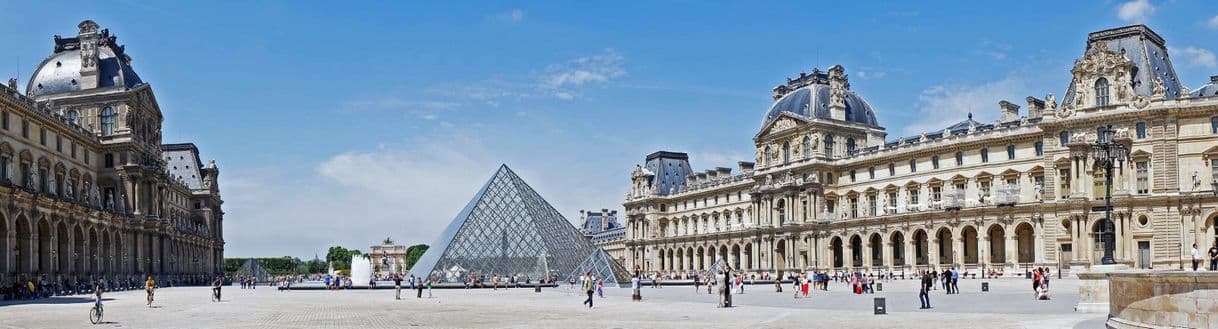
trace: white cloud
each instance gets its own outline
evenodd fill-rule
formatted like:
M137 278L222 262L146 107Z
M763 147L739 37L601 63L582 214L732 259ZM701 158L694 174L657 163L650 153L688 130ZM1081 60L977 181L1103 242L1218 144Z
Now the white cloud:
M499 13L494 16L497 21L504 23L511 24L515 24L520 23L524 19L526 14L524 10L518 9L514 9L509 11Z
M1207 49L1189 46L1182 48L1169 48L1169 51L1178 59L1183 59L1184 66L1191 67L1218 68L1218 56L1213 52Z
M1120 19L1130 22L1137 23L1143 23L1156 12L1156 7L1148 2L1150 0L1133 0L1122 4L1118 7L1117 14Z
M1218 15L1216 15L1208 20L1207 21L1207 26L1212 29L1218 29Z
M604 83L623 76L628 72L621 66L625 58L612 49L607 49L599 54L573 59L561 64L551 65L547 67L539 85L543 90L547 90L551 95L560 99L571 99L578 96L578 92L572 90L588 85L599 83Z
M1003 99L1021 99L1030 93L1030 84L1025 79L1012 75L1002 79L982 84L954 84L933 86L922 91L919 96L919 106L915 120L903 129L903 136L917 135L926 132L938 131L952 124L965 120L969 113L973 113L975 121L984 122L995 120L998 112L998 102Z

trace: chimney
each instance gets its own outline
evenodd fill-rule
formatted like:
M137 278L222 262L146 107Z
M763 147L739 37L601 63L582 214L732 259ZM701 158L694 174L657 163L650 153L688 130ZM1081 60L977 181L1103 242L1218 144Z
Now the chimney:
M1026 99L1028 108L1028 118L1033 119L1040 118L1045 107L1045 102L1029 95Z
M846 121L846 104L845 100L846 92L849 88L848 79L842 66L835 65L830 68L828 73L830 90L829 93L830 98L829 102L830 118L834 120Z
M587 224L585 214L585 210L580 209L582 210L579 211L580 215L580 224L581 222L580 228L581 234L585 234L587 233L585 229Z
M1000 122L1008 122L1015 121L1019 120L1019 110L1020 106L1009 102L1005 100L1001 100L999 104L1001 109Z
M750 172L754 170L755 166L755 163L751 162L739 161L738 165L742 173Z
M97 88L99 84L98 79L98 68L99 56L97 48L99 43L98 30L99 25L90 20L85 20L78 25L79 31L78 37L79 43L81 61L80 70L81 79L80 84L81 89L88 89Z

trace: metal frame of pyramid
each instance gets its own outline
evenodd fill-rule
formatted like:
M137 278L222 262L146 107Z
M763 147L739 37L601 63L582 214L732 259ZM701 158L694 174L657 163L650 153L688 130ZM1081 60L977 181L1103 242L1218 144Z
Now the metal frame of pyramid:
M613 284L621 286L626 286L631 284L629 273L625 267L616 262L608 252L601 248L597 248L594 252L576 267L570 274L571 277L577 277L585 274L589 272L593 273L596 277L604 280L605 284Z
M592 267L607 269L606 278L612 275L614 282L629 282L629 273L611 257L597 257L603 250L595 246L579 232L577 228L510 169L502 164L497 171L478 191L410 270L411 275L431 278L448 283L463 282L470 274L507 276L518 275L532 279L555 276L563 281L585 262L591 261L604 263Z

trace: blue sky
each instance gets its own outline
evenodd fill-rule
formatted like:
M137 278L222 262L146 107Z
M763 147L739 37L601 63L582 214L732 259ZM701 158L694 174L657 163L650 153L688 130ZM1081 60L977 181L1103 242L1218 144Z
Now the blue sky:
M53 34L74 35L78 21L91 18L120 38L143 80L152 84L165 115L165 142L193 141L221 166L228 256L312 255L335 243L363 249L389 235L402 243L429 243L500 163L507 163L573 221L579 209L620 208L633 166L654 150L688 151L696 171L752 159L752 139L770 102L770 88L799 72L839 64L845 66L853 88L872 104L891 137L938 129L973 112L981 122L997 119L997 101L1063 93L1073 61L1082 54L1087 32L1145 22L1166 39L1177 71L1187 86L1197 87L1218 73L1218 7L1207 1L1025 1L994 3L744 2L579 3L575 2L357 3L271 1L194 4L130 1L69 3L2 0L0 10L0 76L26 79L37 63L51 53Z

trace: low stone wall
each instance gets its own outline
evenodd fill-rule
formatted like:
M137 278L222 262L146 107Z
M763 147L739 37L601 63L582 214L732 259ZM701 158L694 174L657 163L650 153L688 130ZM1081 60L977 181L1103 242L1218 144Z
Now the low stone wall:
M1152 271L1124 271L1103 274L1109 279L1110 310L1107 324L1108 328L1218 328L1218 272Z

